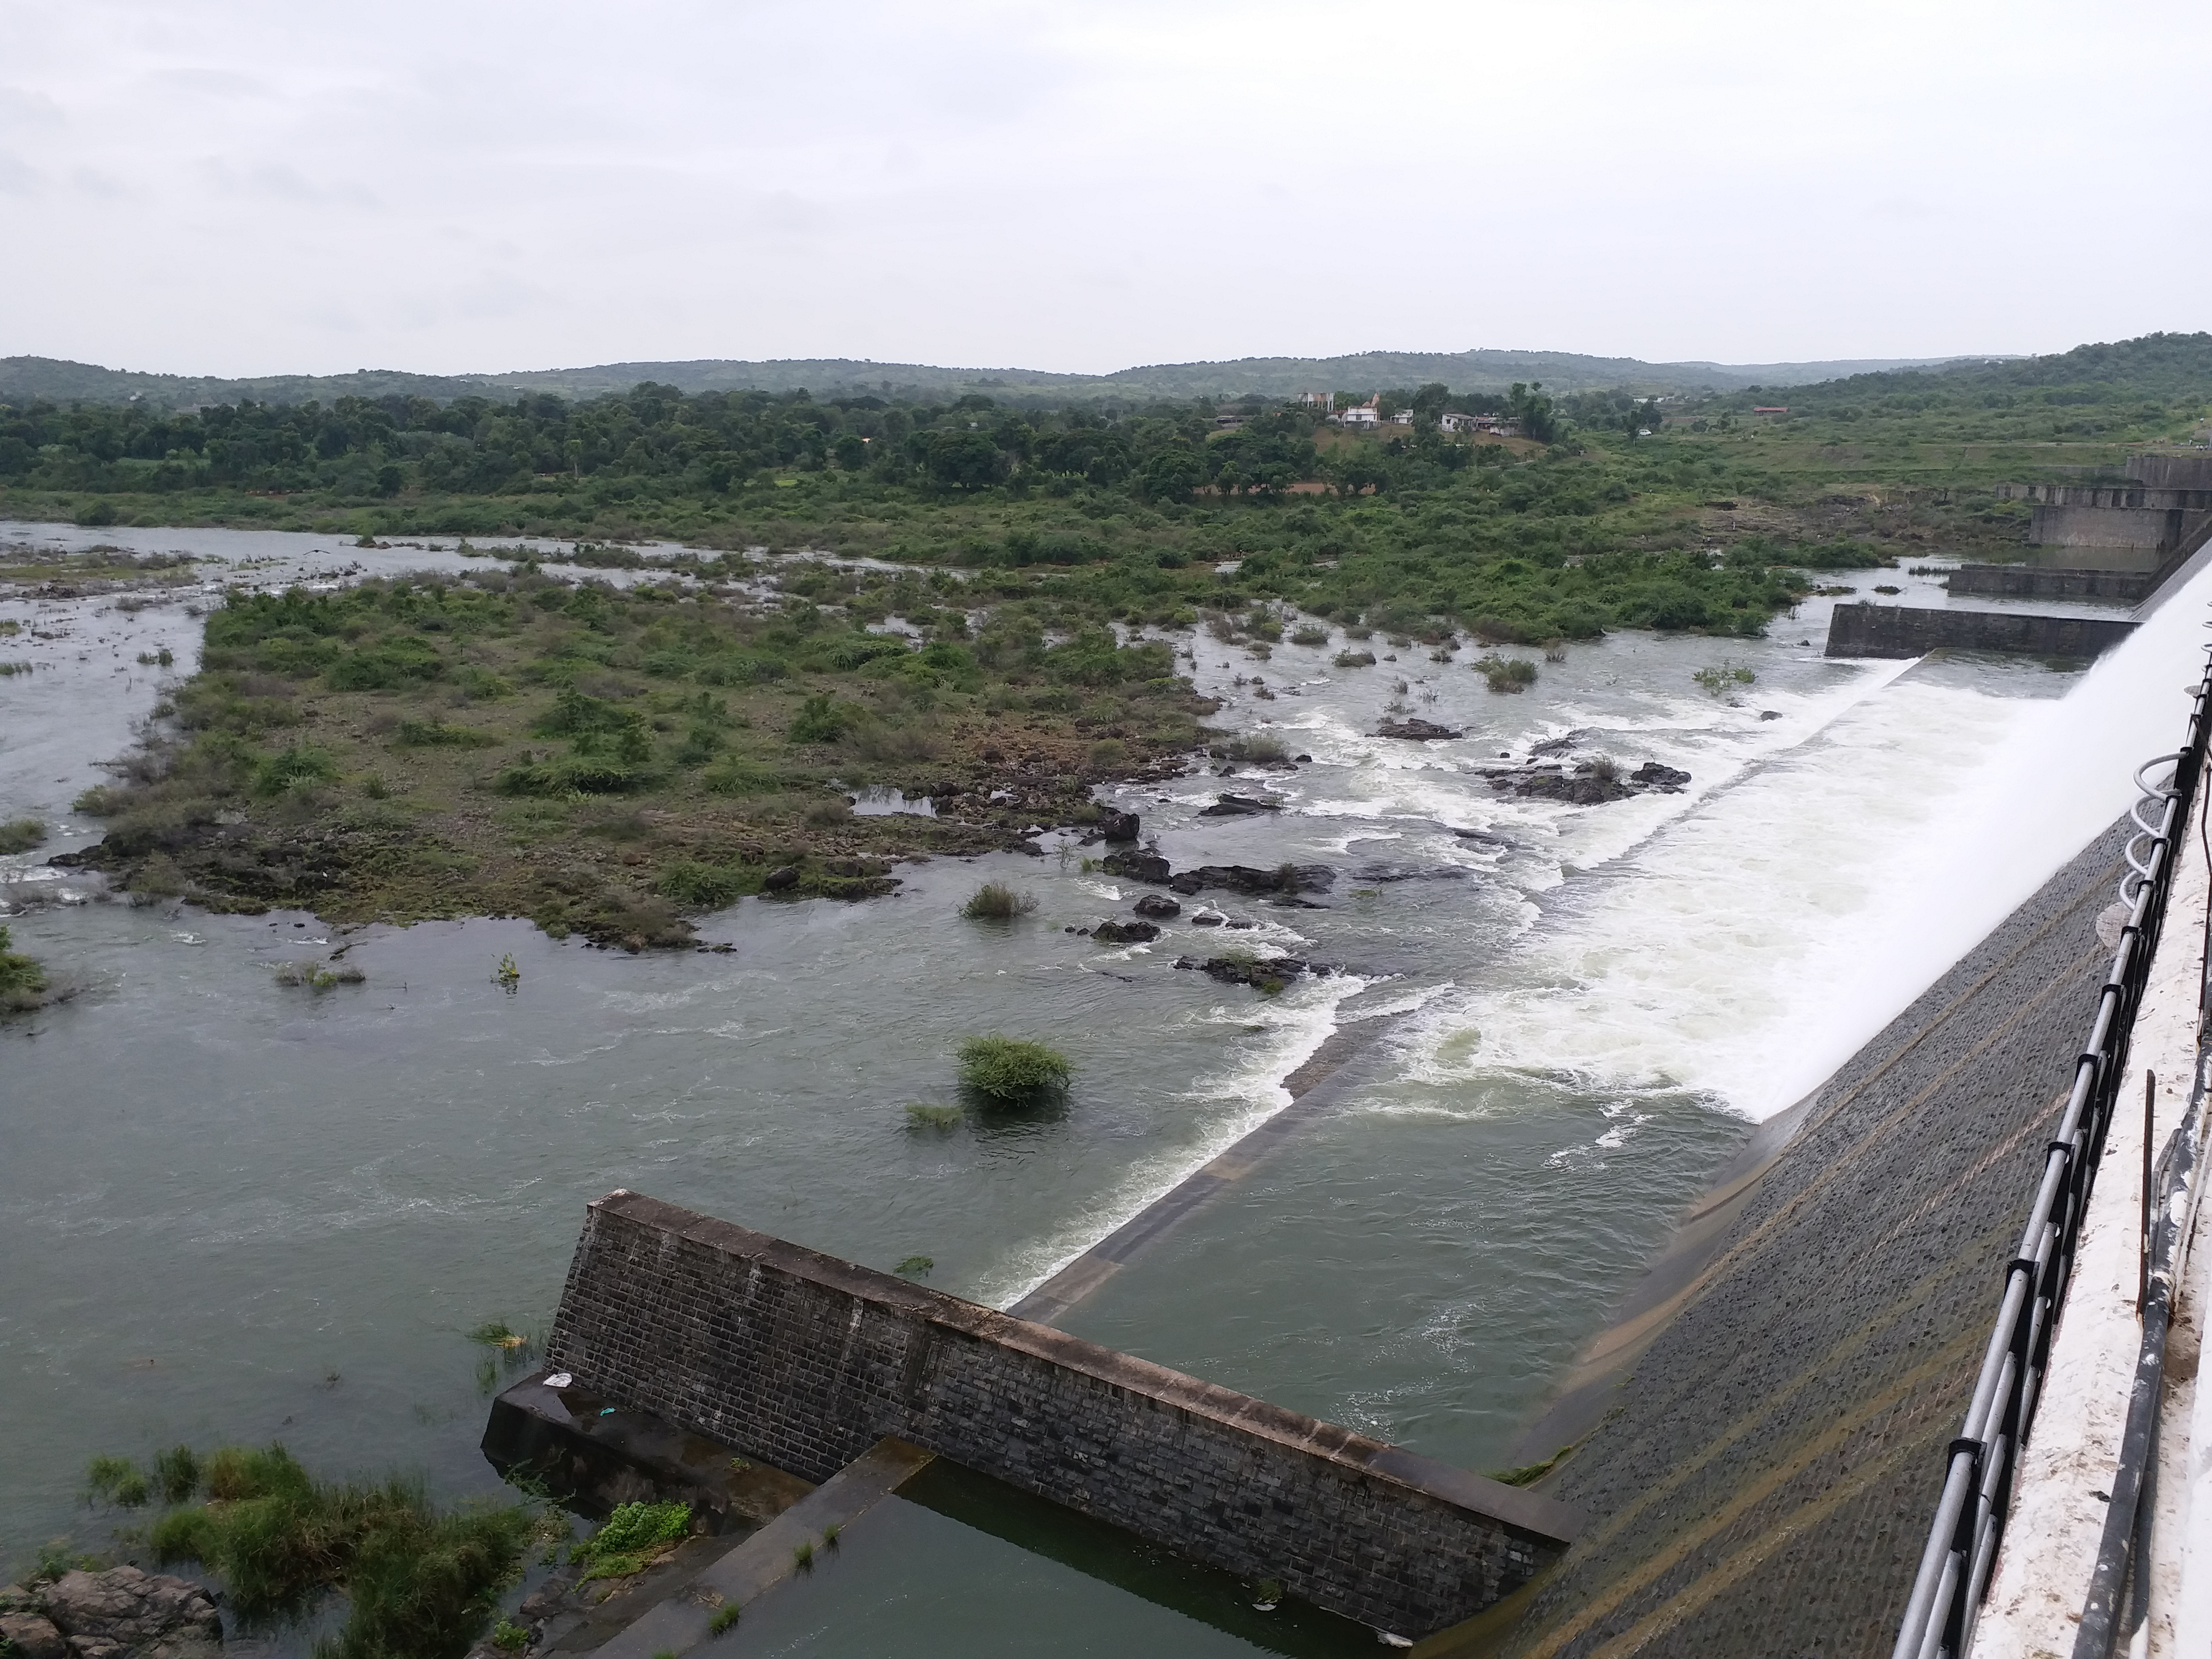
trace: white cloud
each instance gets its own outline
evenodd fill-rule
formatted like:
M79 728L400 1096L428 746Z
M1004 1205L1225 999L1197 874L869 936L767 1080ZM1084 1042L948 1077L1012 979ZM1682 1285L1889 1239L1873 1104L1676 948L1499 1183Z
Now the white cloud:
M2097 64L2191 60L2212 43L2212 11L2181 3L1750 3L1750 0L1092 3L978 0L828 9L663 0L305 7L265 0L0 0L10 84L0 89L0 179L15 244L54 252L0 274L0 347L152 368L240 374L387 364L441 372L662 357L818 356L1097 369L1190 357L1497 344L1739 361L2062 348L2082 339L2206 325L2202 216L2143 209L2142 178L2183 169L2199 141L2191 106ZM2122 257L2109 227L2150 219L2144 255ZM109 264L90 279L65 251L97 246Z

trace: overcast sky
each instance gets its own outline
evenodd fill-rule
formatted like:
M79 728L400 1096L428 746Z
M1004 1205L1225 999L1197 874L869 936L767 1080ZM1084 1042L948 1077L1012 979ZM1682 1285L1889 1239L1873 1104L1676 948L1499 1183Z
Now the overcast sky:
M247 0L0 0L0 349L171 372L492 371L631 360L820 356L1089 371L1201 358L1495 346L1732 362L2061 349L2085 340L2212 326L2203 101L2187 77L2212 46L2212 4L1756 0L1388 0L792 4L381 0L372 6Z

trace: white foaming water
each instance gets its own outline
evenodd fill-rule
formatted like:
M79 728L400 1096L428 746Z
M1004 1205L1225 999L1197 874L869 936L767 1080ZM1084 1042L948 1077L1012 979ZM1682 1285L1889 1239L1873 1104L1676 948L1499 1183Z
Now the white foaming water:
M1674 1083L1710 1091L1731 1109L1760 1120L1803 1097L2126 809L2139 763L2181 740L2212 573L2209 569L2054 701L2014 699L1908 678L1850 708L1805 743L1723 788L1569 893L1527 941L1510 984L1486 990L1435 1017L1417 1051L1413 1075L1430 1082L1465 1082L1493 1067L1565 1071L1626 1087Z

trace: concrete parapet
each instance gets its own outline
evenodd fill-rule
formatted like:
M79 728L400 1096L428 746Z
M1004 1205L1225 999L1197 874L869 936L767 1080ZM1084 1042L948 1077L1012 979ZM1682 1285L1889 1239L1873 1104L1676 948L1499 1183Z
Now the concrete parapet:
M643 1196L619 1191L592 1205L549 1343L549 1358L584 1388L818 1482L892 1436L1237 1574L1279 1580L1302 1601L1379 1628L1413 1636L1439 1629L1497 1602L1560 1555L1579 1522L1567 1506L1025 1321Z
M1899 659L1922 656L1939 648L2005 652L2048 657L2094 658L2124 639L2135 625L2133 619L2045 616L2021 612L1930 609L1858 603L1835 606L1824 654L1834 658Z

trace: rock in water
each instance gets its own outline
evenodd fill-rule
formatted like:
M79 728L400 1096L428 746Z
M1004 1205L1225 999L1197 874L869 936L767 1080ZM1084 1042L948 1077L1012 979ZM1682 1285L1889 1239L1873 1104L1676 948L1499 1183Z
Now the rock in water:
M1654 761L1648 761L1629 776L1632 783L1668 793L1677 792L1691 781L1691 775L1685 771L1671 769Z
M1109 943L1147 943L1158 939L1161 931L1156 923L1144 921L1117 922L1109 921L1100 924L1092 932L1091 936L1095 940Z
M1111 843L1134 843L1139 838L1139 816L1134 812L1109 810L1103 811L1100 821L1100 830L1103 841Z
M1171 872L1169 860L1156 854L1123 850L1108 854L1102 861L1102 867L1109 873L1163 885L1170 879Z
M1384 720L1377 727L1376 735L1380 737L1425 741L1457 738L1464 734L1461 732L1418 718L1410 718L1404 720Z
M1164 881L1174 891L1190 896L1211 887L1220 887L1255 896L1291 895L1305 890L1325 891L1332 886L1336 873L1329 866L1319 865L1283 866L1271 868L1237 866L1200 866L1175 874Z
M1283 803L1278 799L1249 797L1230 793L1218 795L1215 803L1201 810L1199 816L1210 817L1245 816L1281 811Z
M1158 920L1174 917L1180 915L1182 907L1176 900L1158 894L1147 894L1139 898L1133 908L1137 915Z
M1307 971L1309 964L1304 960L1285 957L1269 959L1248 959L1217 957L1207 959L1200 970L1218 981L1263 988L1272 986L1279 989L1283 983Z
M175 1577L148 1575L134 1566L121 1565L97 1573L73 1570L45 1589L41 1600L46 1617L67 1639L70 1653L82 1659L216 1659L222 1650L221 1618L206 1589Z
M763 889L771 891L786 890L796 885L801 873L796 866L783 866L768 872L763 880Z

